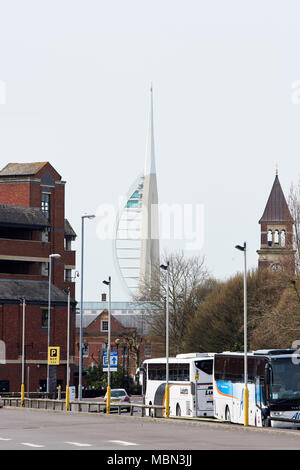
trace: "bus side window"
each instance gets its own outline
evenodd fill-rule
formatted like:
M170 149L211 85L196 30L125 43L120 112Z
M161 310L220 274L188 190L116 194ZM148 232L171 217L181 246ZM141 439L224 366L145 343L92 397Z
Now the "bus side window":
M213 359L209 360L201 360L195 361L195 367L200 370L204 372L209 375L212 375L213 367Z

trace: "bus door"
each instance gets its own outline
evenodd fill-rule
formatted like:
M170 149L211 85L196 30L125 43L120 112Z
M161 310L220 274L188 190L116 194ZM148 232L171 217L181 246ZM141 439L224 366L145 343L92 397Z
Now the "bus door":
M256 407L255 425L261 427L262 425L262 413L263 403L262 386L261 381L259 376L257 376L255 380L255 401Z
M213 414L213 385L211 384L197 384L196 387L196 412L197 416L212 416Z

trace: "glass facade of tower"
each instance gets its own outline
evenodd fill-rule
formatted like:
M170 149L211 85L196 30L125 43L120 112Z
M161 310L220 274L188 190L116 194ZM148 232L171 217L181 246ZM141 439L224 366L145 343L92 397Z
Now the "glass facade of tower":
M115 261L121 278L125 288L129 294L135 296L137 292L140 273L141 226L142 216L143 190L143 186L144 176L139 176L128 192L124 206L121 211L117 220L116 229L114 251L115 249Z

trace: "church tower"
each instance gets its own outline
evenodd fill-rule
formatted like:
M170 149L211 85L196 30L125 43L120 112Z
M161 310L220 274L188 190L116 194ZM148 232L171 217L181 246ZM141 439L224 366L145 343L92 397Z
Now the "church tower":
M263 214L259 222L261 229L261 247L257 252L259 256L258 265L259 269L268 269L276 271L287 271L293 276L295 272L295 251L293 248L293 224L294 222L292 217L278 178L278 171L276 171L275 179Z

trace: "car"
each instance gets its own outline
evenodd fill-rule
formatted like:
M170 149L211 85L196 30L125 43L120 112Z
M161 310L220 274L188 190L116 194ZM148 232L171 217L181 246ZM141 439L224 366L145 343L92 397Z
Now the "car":
M130 404L130 399L125 389L111 389L110 409L116 409L118 410L119 408L124 409L128 412L130 412L130 408L129 406L125 406L124 408L118 406L114 406L114 404L122 404L126 405ZM105 404L107 401L107 391L104 398L104 399Z

